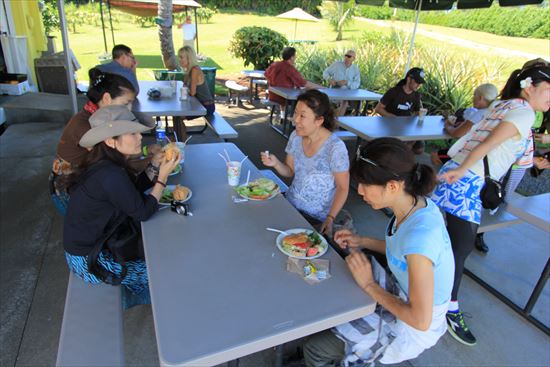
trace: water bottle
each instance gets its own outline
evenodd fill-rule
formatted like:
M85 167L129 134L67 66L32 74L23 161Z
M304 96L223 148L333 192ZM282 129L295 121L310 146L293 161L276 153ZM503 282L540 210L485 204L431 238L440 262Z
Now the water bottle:
M156 143L161 146L163 146L166 142L166 132L164 127L162 121L158 121L157 123L156 134Z

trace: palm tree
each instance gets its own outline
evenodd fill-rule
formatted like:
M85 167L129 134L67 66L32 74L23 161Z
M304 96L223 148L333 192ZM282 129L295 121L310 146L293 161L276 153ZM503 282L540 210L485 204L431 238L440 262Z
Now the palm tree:
M158 7L158 17L160 21L158 22L159 32L159 37L163 62L165 67L170 70L176 69L178 65L175 55L172 34L172 0L160 0Z

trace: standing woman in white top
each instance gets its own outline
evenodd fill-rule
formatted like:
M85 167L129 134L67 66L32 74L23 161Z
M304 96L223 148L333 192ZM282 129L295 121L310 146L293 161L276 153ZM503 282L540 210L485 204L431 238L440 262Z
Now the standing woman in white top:
M440 169L439 176L441 181L432 195L434 202L445 211L449 235L451 239L456 266L454 284L447 320L448 329L452 336L460 342L467 345L476 345L476 339L466 325L458 306L458 291L464 268L464 262L473 249L477 230L480 222L481 205L480 192L484 184L483 158L487 155L491 177L499 180L513 163L521 159L526 151L531 148L529 140L530 129L535 119L535 111L547 111L550 107L550 67L544 66L513 71L501 93L502 101L494 106L485 119L473 127L464 137L464 144L453 157Z

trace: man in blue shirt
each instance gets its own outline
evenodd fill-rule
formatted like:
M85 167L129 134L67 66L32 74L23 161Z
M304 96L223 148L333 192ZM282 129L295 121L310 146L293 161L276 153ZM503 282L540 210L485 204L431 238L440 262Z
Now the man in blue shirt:
M137 62L130 47L122 44L114 46L112 50L112 61L107 64L102 64L95 66L104 72L123 76L131 82L136 92L136 96L139 92L139 86L136 73Z

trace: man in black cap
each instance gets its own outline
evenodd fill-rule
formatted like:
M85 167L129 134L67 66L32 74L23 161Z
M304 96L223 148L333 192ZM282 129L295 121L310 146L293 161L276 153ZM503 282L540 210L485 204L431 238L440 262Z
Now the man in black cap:
M407 71L405 78L399 81L397 85L387 91L376 106L374 111L383 116L409 116L416 115L422 107L421 96L418 90L425 81L425 73L423 69L415 67ZM413 146L413 151L417 154L421 154L424 149L424 145L422 141L416 141Z

